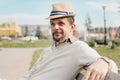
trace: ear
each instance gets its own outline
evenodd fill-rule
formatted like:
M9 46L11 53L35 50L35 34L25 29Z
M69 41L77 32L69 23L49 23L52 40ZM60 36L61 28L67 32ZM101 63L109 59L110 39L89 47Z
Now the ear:
M71 23L71 27L72 31L74 31L76 27L77 26L73 23L72 25Z

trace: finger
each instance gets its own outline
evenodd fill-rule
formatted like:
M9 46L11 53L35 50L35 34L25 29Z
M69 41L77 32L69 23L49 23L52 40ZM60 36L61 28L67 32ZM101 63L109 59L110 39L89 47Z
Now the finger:
M88 69L85 74L83 78L81 79L84 80L88 80L91 73L91 71L92 70Z
M96 78L93 80L103 80L101 78L102 74L97 73Z
M88 79L89 80L97 80L95 79L97 74L95 71L96 70L92 70L92 71Z
M106 75L102 74L100 78L100 80L105 80Z

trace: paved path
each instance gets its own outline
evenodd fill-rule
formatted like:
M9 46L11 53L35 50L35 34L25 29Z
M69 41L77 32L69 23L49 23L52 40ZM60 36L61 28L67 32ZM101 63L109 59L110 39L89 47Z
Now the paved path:
M2 48L4 49L0 50L0 80L19 80L20 76L22 76L28 69L29 68L31 59L33 54L36 49L37 51L37 48Z

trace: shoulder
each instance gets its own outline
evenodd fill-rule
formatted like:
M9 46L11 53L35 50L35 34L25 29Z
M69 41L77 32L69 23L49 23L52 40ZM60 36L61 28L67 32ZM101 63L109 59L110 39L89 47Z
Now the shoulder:
M87 43L86 43L82 41L78 40L74 42L73 42L70 47L70 49L75 51L76 52L80 52L78 53L82 52L85 52L86 50L86 49L90 48Z
M89 47L89 46L86 42L79 40L76 41L72 44L77 47L82 47L80 48L85 47Z
M44 48L43 51L44 54L50 52L51 52L51 45L50 47Z
M41 57L44 58L51 54L52 53L51 48L52 47L47 47L49 48L44 48L41 54Z
M46 47L48 48L44 48L42 51L43 54L47 53L51 51L51 47Z
M89 46L86 42L78 40L79 41L74 42L74 44L73 44L75 47L76 51L78 51L83 54L88 55L93 55L91 56L96 55L98 55L98 52L94 49Z

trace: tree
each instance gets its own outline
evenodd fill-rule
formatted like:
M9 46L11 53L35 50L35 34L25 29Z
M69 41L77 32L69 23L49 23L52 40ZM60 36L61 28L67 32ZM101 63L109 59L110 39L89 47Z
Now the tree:
M42 37L42 32L40 30L36 30L36 35L40 40Z
M92 24L91 19L89 16L89 15L86 16L85 25L86 26L88 33L88 38L87 36L88 40L91 40L91 38L89 34L91 30L91 22Z
M28 36L28 26L26 24L25 29L25 34L24 35L25 37Z
M40 39L42 37L42 33L39 26L37 26L36 32L36 36Z
M91 28L91 24L92 22L90 17L89 16L88 14L85 21L85 25L88 31L89 32Z
M38 37L40 39L47 39L47 37L43 35L42 30L41 32L40 26L37 26L36 33L36 37Z

